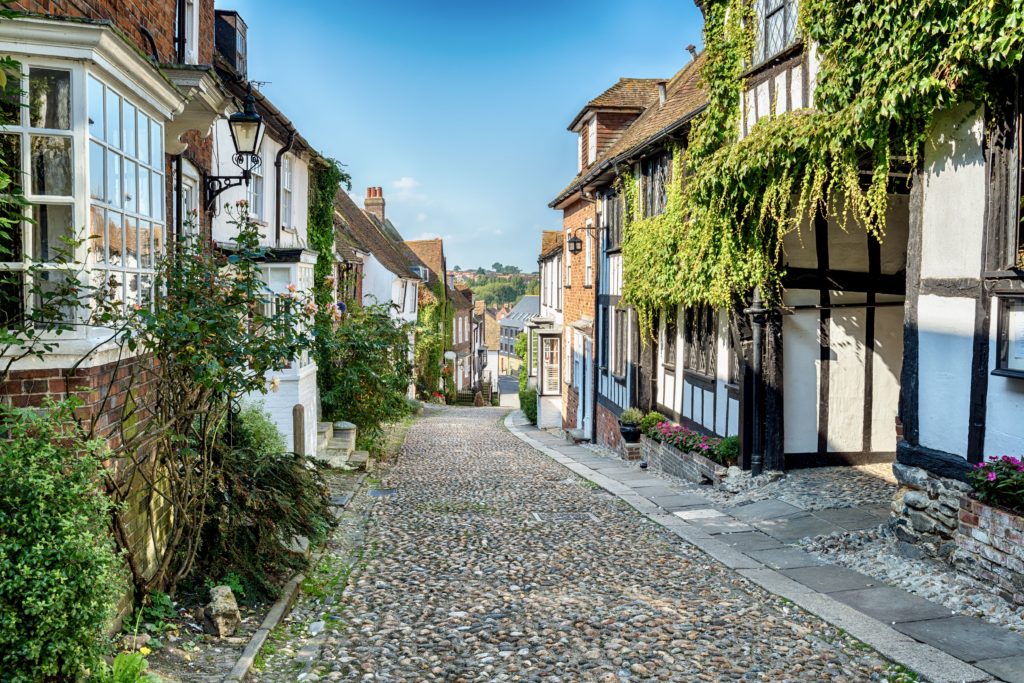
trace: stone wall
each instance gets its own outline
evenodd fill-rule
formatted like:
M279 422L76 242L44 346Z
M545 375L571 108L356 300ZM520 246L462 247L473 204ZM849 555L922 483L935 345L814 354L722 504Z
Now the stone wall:
M661 443L644 436L641 440L641 452L643 458L651 468L656 469L670 475L696 483L709 483L718 486L727 475L727 469L696 453L685 453L672 446Z
M910 556L915 556L923 554L949 560L956 548L956 535L961 496L972 488L962 481L939 477L923 469L897 463L892 466L899 487L892 504L892 528L901 543L901 551Z
M959 504L957 548L953 556L953 563L961 571L989 585L1002 597L1009 602L1024 605L1024 516L991 506L966 496L960 496Z

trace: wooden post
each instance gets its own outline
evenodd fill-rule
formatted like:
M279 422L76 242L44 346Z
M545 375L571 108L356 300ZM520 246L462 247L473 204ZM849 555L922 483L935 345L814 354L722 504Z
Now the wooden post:
M295 404L292 411L293 425L293 451L297 454L302 455L306 455L305 432L305 421L304 416L305 410L303 404Z

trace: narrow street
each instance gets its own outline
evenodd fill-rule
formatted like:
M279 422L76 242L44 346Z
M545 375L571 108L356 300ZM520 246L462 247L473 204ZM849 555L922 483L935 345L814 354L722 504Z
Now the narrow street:
M288 630L301 642L275 644L306 655L304 667L283 663L264 671L259 680L302 680L546 680L551 681L692 680L844 681L887 680L889 663L840 631L768 594L514 437L501 424L507 410L493 409L431 408L413 424L397 463L377 486L398 489L392 496L365 498L366 544L342 596L327 596L319 613L299 605L296 612L328 623L312 657L306 626L293 622Z

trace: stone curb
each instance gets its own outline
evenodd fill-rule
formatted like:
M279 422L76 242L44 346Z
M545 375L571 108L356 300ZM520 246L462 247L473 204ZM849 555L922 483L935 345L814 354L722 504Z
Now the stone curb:
M790 601L802 609L845 631L858 640L870 646L884 657L913 671L932 683L983 683L997 679L977 668L943 651L915 640L837 600L798 583L741 552L717 540L702 530L664 511L628 486L612 479L533 439L511 420L516 411L505 417L505 425L509 432L534 449L544 454L576 474L617 496L647 518L704 552L723 565L771 593Z
M299 573L292 577L282 590L282 594L272 607L262 622L260 627L254 634L231 670L223 680L223 683L242 683L248 675L259 652L272 631L290 611L298 595L302 582L305 578L305 574ZM310 558L310 567L316 566L323 554L322 550ZM364 471L359 477L355 491L360 491L367 475ZM343 510L345 505L338 508Z

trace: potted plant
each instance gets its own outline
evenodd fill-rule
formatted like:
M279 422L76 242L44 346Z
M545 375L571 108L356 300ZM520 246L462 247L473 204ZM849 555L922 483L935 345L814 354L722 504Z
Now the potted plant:
M625 410L621 413L619 418L620 432L626 443L638 443L642 434L640 423L645 415L638 409L634 408L630 408Z

